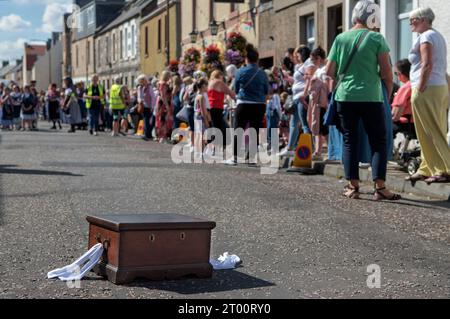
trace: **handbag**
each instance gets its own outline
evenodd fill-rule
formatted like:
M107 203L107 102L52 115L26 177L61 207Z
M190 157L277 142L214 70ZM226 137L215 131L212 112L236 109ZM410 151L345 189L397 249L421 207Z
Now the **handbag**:
M189 112L190 106L186 104L185 104L181 110L176 114L176 118L181 121L187 123L189 122Z
M63 111L66 115L70 115L72 107L76 106L80 106L78 104L78 99L73 95L71 95L69 102L68 102L66 107L62 109Z
M286 98L284 106L284 112L287 114L294 114L296 110L296 106L294 102L293 97L294 96L290 95Z
M333 91L329 100L327 112L325 113L324 120L324 124L327 126L336 126L339 131L342 131L339 115L337 111L337 103L335 99L336 92L344 79L353 59L359 48L361 44L366 37L370 31L368 30L363 33L359 40L357 44L353 49L347 62L344 68L342 73L339 75L339 79L334 90Z

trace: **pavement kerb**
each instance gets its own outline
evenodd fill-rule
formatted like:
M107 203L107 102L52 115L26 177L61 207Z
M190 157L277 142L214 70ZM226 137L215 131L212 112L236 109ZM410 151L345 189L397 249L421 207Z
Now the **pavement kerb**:
M436 184L428 185L424 182L417 182L414 188L410 182L405 181L403 176L388 175L387 181L386 182L389 188L397 192L412 194L412 195L430 197L436 199L446 200L450 201L450 184ZM329 164L323 163L323 174L326 176L340 179L344 177L345 175L343 166L338 164ZM366 169L360 169L360 173L361 181L365 184L372 184L370 170ZM318 166L318 163L314 164Z

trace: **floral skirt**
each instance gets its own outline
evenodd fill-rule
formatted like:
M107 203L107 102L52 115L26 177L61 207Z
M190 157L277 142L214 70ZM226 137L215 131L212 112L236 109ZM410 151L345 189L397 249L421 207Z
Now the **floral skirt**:
M173 106L171 105L167 106L163 105L165 104L159 103L158 109L156 113L156 120L155 124L156 132L158 138L168 138L170 139L171 137L173 126L174 117L173 112Z

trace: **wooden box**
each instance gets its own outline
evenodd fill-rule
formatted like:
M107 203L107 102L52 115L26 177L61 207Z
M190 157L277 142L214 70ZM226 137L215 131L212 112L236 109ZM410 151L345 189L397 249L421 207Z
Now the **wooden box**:
M208 221L176 214L136 214L134 215L114 215L88 216L89 228L89 248L98 243L102 243L105 249L101 262L94 268L94 272L106 278L116 284L123 284L132 282L135 278L144 278L152 280L177 279L185 276L192 275L202 278L211 278L213 269L209 262L211 239L211 230L216 226L215 222Z

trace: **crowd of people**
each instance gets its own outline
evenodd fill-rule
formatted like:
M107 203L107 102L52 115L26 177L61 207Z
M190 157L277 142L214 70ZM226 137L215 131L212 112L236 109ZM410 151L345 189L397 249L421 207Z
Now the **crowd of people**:
M70 78L64 79L64 89L52 83L46 92L39 93L32 87L26 86L22 89L13 84L7 87L0 83L1 126L3 130L36 130L39 115L51 122L53 130L62 129L61 123L69 123L71 134L80 128L95 136L100 131L110 131L112 136L124 135L132 128L137 132L140 120L144 122L144 139L173 144L173 131L183 125L189 130L189 142L194 156L201 158L218 152L201 133L210 126L223 132L222 153L227 146L227 128L254 128L258 132L260 128L268 128L267 141L257 141L259 145L280 156L293 156L301 133L312 134L314 159L338 160L343 162L348 183L344 195L350 198L359 198L359 165L367 162L372 168L375 198L382 200L399 200L400 196L389 191L385 185L388 160L392 157L394 133L406 125L415 127L422 151L422 161L418 172L407 179L413 181L424 180L429 183L450 181L450 147L447 139L449 90L447 78L447 56L445 40L439 32L432 28L435 13L429 8L416 10L411 13L410 24L413 31L419 34L409 56L391 65L389 46L383 36L369 25L372 2L363 0L357 3L353 12L353 28L338 36L328 54L320 47L311 49L303 44L288 50L281 64L265 71L258 66L259 56L257 49L250 44L246 48L246 61L242 68L231 65L207 74L199 70L183 77L167 70L154 77L139 76L135 87L129 88L121 84L121 79L117 77L109 91L102 87L95 74L87 88L81 83L74 84ZM337 125L326 125L326 117L331 116L330 101L336 102ZM279 131L280 148L276 149L271 146L273 128ZM237 165L237 141L235 136L233 157L223 162L228 165ZM257 165L257 159L248 158L249 165ZM394 82L394 72L398 80Z

